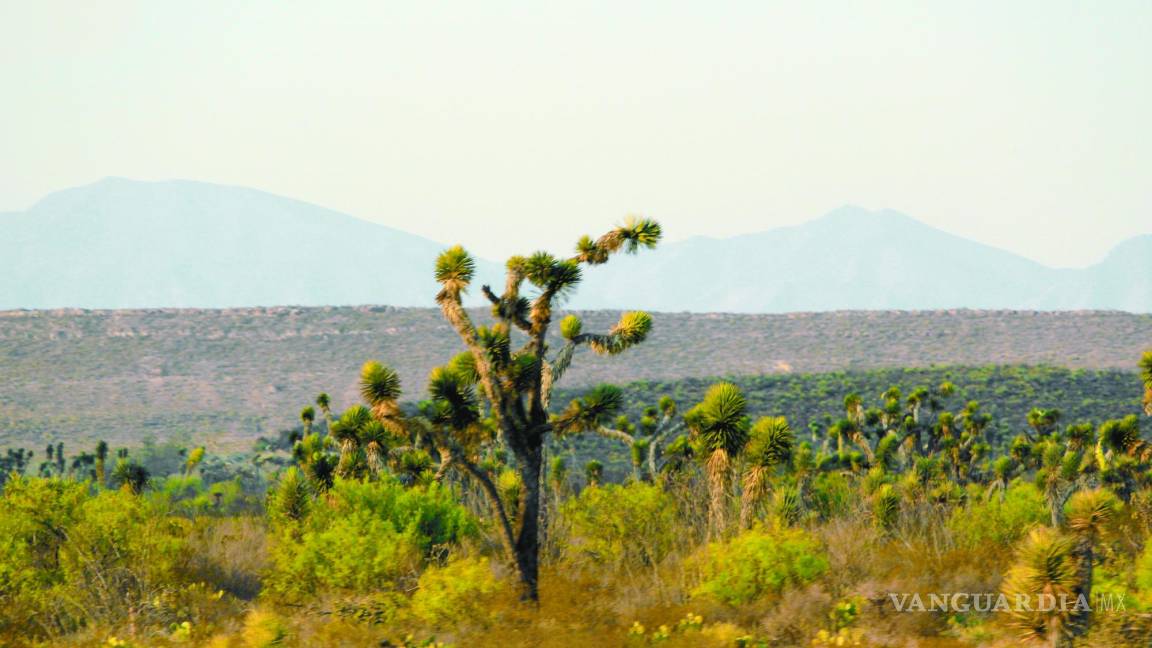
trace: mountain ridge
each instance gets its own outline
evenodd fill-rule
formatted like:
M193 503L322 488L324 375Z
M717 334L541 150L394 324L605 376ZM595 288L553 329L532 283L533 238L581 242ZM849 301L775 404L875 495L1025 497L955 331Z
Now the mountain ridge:
M12 244L0 260L0 309L77 307L98 309L187 307L202 308L389 304L397 306L431 306L436 287L429 270L443 243L318 205L251 188L185 180L144 182L109 176L95 183L50 193L25 211L1 213ZM584 284L567 306L580 309L635 308L664 311L767 313L867 309L919 310L949 308L1051 310L1108 309L1152 313L1152 233L1118 242L1100 262L1081 268L1054 268L1014 253L938 229L895 210L870 210L847 204L804 223L722 238L698 236L667 243L635 257L625 255L604 266L588 268ZM477 283L501 284L500 264L477 258ZM476 290L469 303L482 303Z

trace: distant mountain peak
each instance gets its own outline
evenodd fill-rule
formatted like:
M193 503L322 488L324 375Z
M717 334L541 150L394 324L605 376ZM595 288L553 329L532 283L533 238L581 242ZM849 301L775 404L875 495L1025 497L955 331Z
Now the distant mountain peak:
M5 215L6 249L0 257L0 308L128 308L386 304L396 306L431 306L437 289L431 273L435 258L445 246L421 237L319 206L254 189L185 180L144 181L109 176L88 185L51 193L27 211ZM944 232L895 210L845 205L807 223L727 238L696 237L661 245L657 250L620 258L590 273L570 304L571 308L641 308L654 311L753 312L955 308L1069 310L1100 307L1152 313L1152 234L1122 243L1100 264L1081 270L1055 270L1002 250ZM500 279L499 265L478 259L477 284Z
M879 209L875 210L853 205L845 205L832 210L813 222L822 222L840 224L857 224L875 225L879 224L894 225L912 224L923 225L923 223L901 212L889 209Z

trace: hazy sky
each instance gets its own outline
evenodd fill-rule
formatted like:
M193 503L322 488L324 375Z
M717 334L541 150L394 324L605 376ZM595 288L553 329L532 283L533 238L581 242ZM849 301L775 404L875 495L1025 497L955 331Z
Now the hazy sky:
M580 233L600 231L630 211L659 218L672 239L698 234L723 236L805 221L844 203L898 209L927 223L1058 266L1093 263L1120 239L1152 229L1152 1L864 2L379 2L210 1L78 2L0 0L0 210L23 210L47 192L113 175L144 179L186 178L256 187L338 209L492 256L542 247L567 249Z

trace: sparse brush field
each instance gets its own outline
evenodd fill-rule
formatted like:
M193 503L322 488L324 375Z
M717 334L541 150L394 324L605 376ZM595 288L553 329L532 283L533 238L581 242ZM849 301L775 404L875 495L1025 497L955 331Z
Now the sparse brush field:
M927 646L940 647L1021 645L1142 646L1152 634L1152 449L1141 433L1141 392L1152 387L1152 353L1140 374L1011 367L900 370L604 386L557 398L552 419L558 438L548 447L541 485L538 603L528 603L500 525L523 523L526 486L500 443L482 442L472 461L435 432L455 416L445 384L417 410L371 399L393 383L386 366L366 364L361 385L369 401L335 410L325 394L301 411L301 426L231 458L167 442L134 449L8 450L0 509L0 637L10 646ZM1038 601L1046 591L1092 601L1095 612L949 609L898 611L894 597L958 594Z
M0 313L0 445L40 445L50 437L91 444L101 438L118 445L138 445L146 436L202 444L224 451L245 450L257 436L272 434L295 423L294 411L321 390L329 391L337 403L355 402L357 370L365 358L378 358L398 370L406 385L422 385L431 369L449 360L461 347L437 309L363 307L105 311L10 311ZM1152 339L1152 316L1114 312L957 311L852 312L763 315L655 313L648 341L630 351L627 359L603 358L582 349L561 387L582 387L601 382L623 384L638 380L667 382L687 378L944 366L1027 365L1131 371L1131 361ZM605 329L620 316L618 311L581 313L590 330ZM487 315L475 309L468 311L479 320ZM550 343L560 342L558 332L551 332Z

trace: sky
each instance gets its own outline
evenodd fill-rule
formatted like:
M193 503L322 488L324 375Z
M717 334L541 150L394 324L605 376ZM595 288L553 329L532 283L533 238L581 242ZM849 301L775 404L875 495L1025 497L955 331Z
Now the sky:
M539 248L566 251L581 233L597 234L632 212L659 219L672 241L694 235L727 236L805 222L843 204L896 209L934 226L1056 266L1081 266L1097 261L1118 241L1152 229L1152 1L793 2L477 2L129 1L0 1L0 211L21 211L49 192L111 176L145 179L183 178L253 187L330 207L496 258Z

